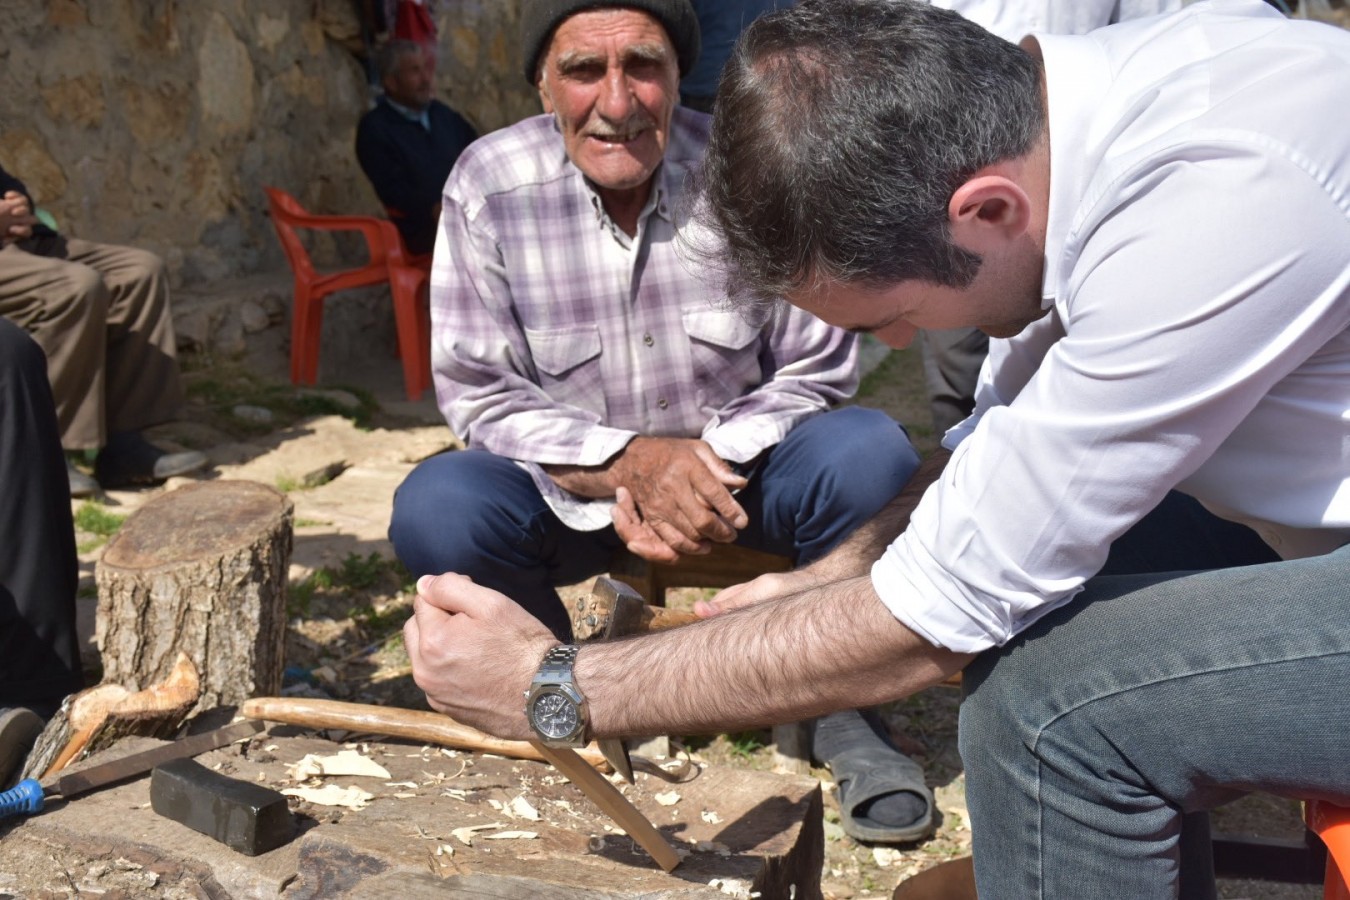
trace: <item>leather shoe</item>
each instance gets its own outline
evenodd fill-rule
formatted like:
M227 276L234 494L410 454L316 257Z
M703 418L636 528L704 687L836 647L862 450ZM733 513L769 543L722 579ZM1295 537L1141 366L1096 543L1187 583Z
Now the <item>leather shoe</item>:
M205 467L209 461L205 455L197 451L170 453L150 444L139 432L124 432L112 436L95 461L94 474L99 484L105 489L139 485L155 485L171 477L188 474Z
M97 493L100 488L99 483L92 477L74 466L68 459L67 465L70 494L71 498L80 498L90 496Z

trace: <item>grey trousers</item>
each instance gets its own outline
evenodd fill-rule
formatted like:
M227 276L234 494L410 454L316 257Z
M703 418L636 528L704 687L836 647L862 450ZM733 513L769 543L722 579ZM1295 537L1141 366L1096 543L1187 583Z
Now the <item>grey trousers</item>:
M966 418L974 408L974 396L980 370L988 351L988 336L974 328L957 328L945 330L926 330L921 333L920 344L931 411L936 432L940 436L948 429Z
M48 235L0 247L0 315L25 329L45 351L63 447L69 451L103 447L110 432L134 431L175 418L185 399L177 363L167 279L160 258L143 250Z
M1204 546L1241 557L1241 534L1213 541L1196 515L1154 534L1154 552L1141 544L1132 555L1141 562L1163 554L1178 562L1178 546L1193 544L1198 571L1128 573L1134 565L1091 579L1079 597L1040 620L1005 646L986 652L967 667L959 736L973 833L977 886L983 899L1214 898L1206 812L1252 791L1350 804L1350 546L1317 558L1231 566Z

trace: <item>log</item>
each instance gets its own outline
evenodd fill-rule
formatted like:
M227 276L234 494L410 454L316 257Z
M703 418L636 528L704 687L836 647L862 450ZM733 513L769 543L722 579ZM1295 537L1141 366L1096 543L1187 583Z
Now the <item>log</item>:
M163 682L133 693L118 685L105 682L67 698L60 709L46 725L25 762L23 777L46 779L82 758L110 746L125 736L170 737L199 698L200 686L196 667L180 652L173 669Z
M285 495L266 485L245 481L217 481L191 484L154 499L129 517L107 547L95 570L99 598L95 635L102 657L104 680L137 691L168 676L180 651L195 663L200 676L201 693L193 712L239 703L254 695L279 693L283 668L287 576L292 543L293 507Z

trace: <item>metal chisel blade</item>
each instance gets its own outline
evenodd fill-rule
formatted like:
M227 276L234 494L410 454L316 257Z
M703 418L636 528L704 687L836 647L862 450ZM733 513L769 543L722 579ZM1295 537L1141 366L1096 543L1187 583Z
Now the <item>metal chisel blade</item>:
M634 774L629 752L623 740L616 738L597 740L598 747L607 762L630 784L635 783Z
M58 794L65 799L115 783L134 776L148 772L161 763L174 759L192 757L258 733L266 726L261 720L250 719L132 754L73 773L61 776L49 787L43 787L46 795Z

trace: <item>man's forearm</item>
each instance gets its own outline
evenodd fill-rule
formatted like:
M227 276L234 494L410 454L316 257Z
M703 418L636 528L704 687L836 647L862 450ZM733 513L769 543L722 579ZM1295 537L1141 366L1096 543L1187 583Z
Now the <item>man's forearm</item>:
M577 663L577 682L590 701L593 724L597 736L667 733L701 734L800 720L834 710L864 706L900 698L939 681L962 667L971 657L932 647L896 620L875 595L868 578L860 578L816 588L771 604L758 604L691 625L633 639L583 647Z
M940 448L928 455L903 490L879 512L856 530L832 551L808 567L818 582L831 582L867 574L888 546L907 528L911 515L929 486L938 479L951 456L950 451Z

